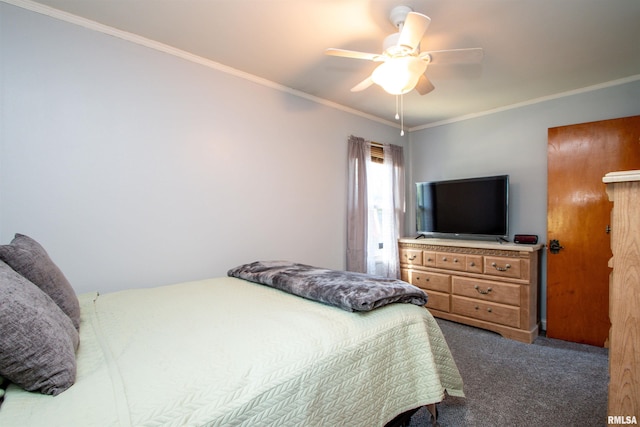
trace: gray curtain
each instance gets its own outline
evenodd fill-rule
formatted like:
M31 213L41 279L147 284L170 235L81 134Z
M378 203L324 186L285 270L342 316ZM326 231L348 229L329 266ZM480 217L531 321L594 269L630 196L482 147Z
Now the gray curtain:
M391 179L393 220L393 234L391 238L388 255L388 277L400 278L399 254L397 242L404 232L406 206L405 193L405 171L403 149L401 146L387 144L383 146L384 158L385 166L391 167Z
M370 142L358 137L350 136L348 140L348 172L347 215L347 270L357 272L367 273L367 240L368 218L367 177L367 165L370 160L371 152Z

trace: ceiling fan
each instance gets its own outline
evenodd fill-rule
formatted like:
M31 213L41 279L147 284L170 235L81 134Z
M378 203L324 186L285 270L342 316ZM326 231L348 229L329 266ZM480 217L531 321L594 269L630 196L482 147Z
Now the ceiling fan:
M380 63L371 75L350 90L354 92L363 90L375 83L382 87L386 92L395 95L402 95L414 89L423 96L434 90L434 86L425 74L428 65L437 64L480 63L483 56L482 48L457 49L421 52L419 46L431 20L428 16L415 12L408 6L397 6L391 10L390 17L391 22L398 28L398 32L386 37L383 44L383 52L379 54L368 53L342 49L330 48L324 52L328 55L367 60Z

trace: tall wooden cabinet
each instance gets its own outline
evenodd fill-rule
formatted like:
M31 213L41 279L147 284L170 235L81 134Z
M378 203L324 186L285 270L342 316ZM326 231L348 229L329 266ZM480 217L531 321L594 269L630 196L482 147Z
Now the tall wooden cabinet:
M609 314L611 325L609 336L609 369L610 373L608 415L615 417L635 417L640 420L640 170L608 173L602 180L607 184L607 193L613 204L611 219L611 247L613 256L609 262L611 269L609 295ZM615 421L620 419L613 418L613 424L620 424Z
M399 239L399 249L402 279L425 290L428 295L427 307L434 316L494 331L508 338L530 343L538 336L539 320L538 300L539 286L539 253L542 245L522 245L505 243L440 239Z

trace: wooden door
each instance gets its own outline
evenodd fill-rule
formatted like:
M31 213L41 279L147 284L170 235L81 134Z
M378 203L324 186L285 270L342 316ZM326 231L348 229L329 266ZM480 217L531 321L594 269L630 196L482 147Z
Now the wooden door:
M547 337L600 346L605 346L609 331L609 273L608 261L611 257L609 230L611 207L601 178L610 171L640 169L640 116L552 128L548 132L548 230L547 261Z

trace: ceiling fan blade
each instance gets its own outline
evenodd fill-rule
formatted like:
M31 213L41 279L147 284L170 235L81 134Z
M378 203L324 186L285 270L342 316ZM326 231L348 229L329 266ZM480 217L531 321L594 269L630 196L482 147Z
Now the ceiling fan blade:
M381 55L377 54L369 53L362 52L349 50L332 48L325 49L325 54L332 56L336 56L343 57L376 61L383 61L384 59Z
M355 86L351 89L351 92L356 92L361 91L366 89L374 83L371 77L371 75L364 80Z
M397 45L410 47L413 51L417 48L429 25L431 20L428 16L415 12L408 13L403 25Z
M415 89L420 95L424 95L434 90L436 88L435 87L427 77L423 74L419 79Z
M434 51L425 52L421 53L420 57L430 56L430 64L444 65L451 64L469 64L480 63L483 58L483 48L469 48L467 49L458 49Z

